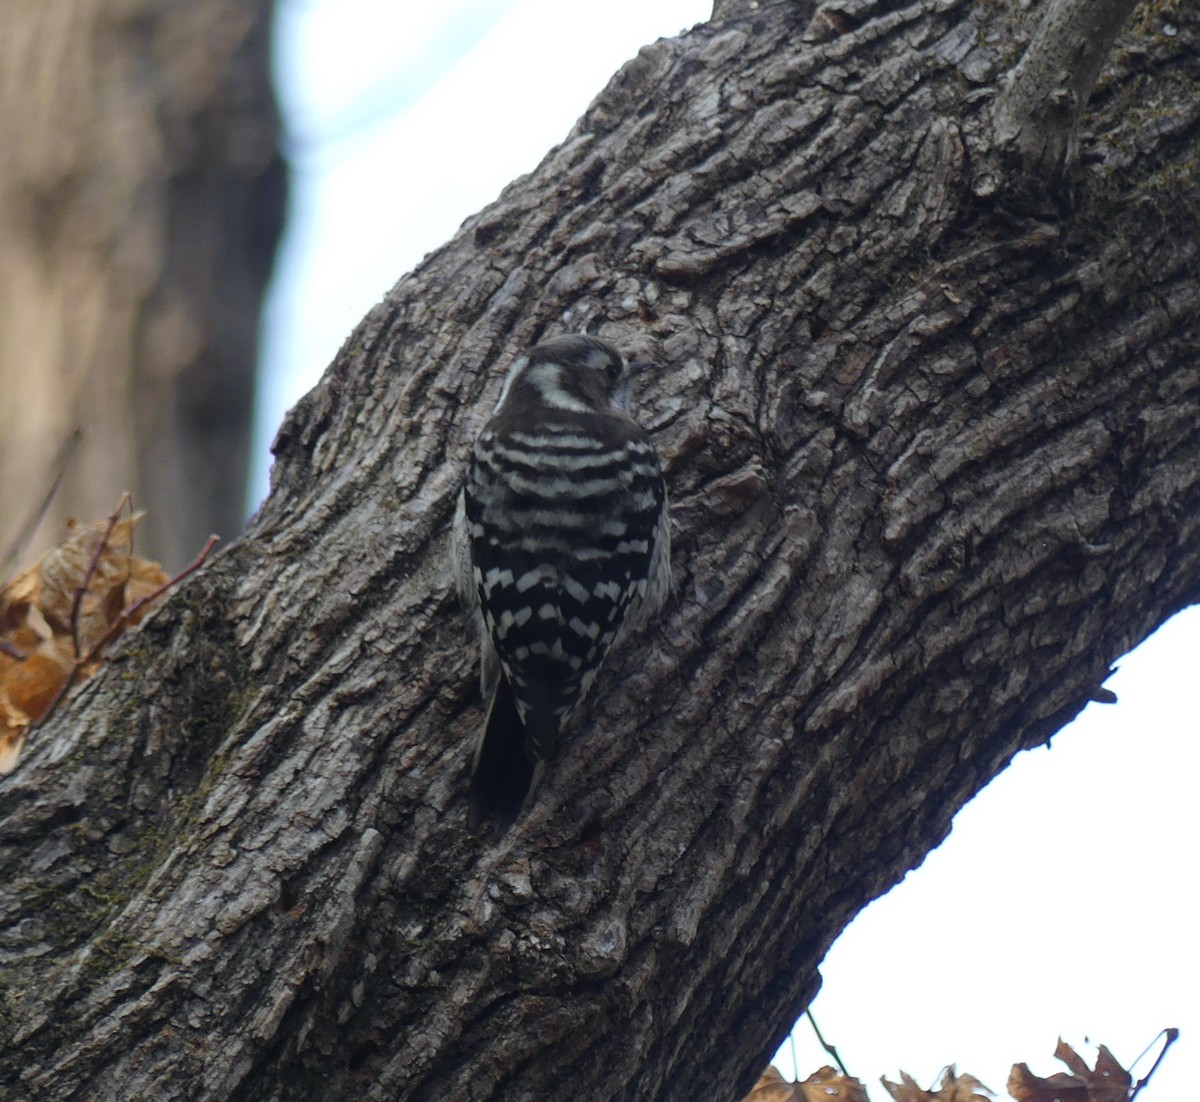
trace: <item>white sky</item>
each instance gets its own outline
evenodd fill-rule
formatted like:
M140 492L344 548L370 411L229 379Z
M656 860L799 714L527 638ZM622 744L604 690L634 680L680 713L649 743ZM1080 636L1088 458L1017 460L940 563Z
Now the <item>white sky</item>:
M1009 1066L1023 1060L1039 1075L1065 1070L1051 1058L1059 1034L1090 1057L1087 1041L1103 1042L1127 1065L1164 1026L1180 1026L1183 1035L1140 1098L1154 1102L1196 1097L1200 1074L1200 884L1198 878L1200 743L1193 681L1200 663L1200 607L1177 617L1124 661L1110 684L1121 700L1117 706L1091 706L1047 748L1024 754L957 817L952 837L898 887L864 911L833 948L822 970L826 982L812 1010L825 1035L878 1102L886 1098L877 1077L905 1070L929 1087L947 1062L972 1073L1004 1098ZM286 408L315 383L360 318L408 270L562 137L615 70L643 44L707 18L712 0L611 0L602 9L552 0L445 0L439 5L394 4L379 0L281 0L277 66L296 168L291 221L264 324L264 388L260 406L258 498L266 489L267 446ZM828 1061L803 1021L795 1031L801 1077ZM776 1061L786 1076L793 1071L787 1044Z

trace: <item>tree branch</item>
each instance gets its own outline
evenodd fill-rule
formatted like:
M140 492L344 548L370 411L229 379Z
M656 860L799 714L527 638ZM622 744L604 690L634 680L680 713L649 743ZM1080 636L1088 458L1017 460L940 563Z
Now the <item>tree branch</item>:
M1136 0L1049 0L1026 50L996 102L994 114L995 137L1000 148L1013 154L1021 172L1031 174L1034 179L1021 181L1022 187L1051 185L1058 180L1075 158L1078 120L1116 36L1136 4Z

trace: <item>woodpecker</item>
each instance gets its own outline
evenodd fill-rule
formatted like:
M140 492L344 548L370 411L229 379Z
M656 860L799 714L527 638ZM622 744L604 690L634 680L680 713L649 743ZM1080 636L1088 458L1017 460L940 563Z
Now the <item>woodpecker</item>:
M494 413L477 437L453 525L452 558L458 595L475 622L481 645L481 687L489 712L475 752L469 794L468 826L474 830L489 817L497 837L515 821L541 763L552 757L571 714L587 694L607 653L622 630L643 626L662 609L671 587L668 503L659 461L648 435L629 415L630 367L612 345L590 336L572 335L546 340L513 362Z

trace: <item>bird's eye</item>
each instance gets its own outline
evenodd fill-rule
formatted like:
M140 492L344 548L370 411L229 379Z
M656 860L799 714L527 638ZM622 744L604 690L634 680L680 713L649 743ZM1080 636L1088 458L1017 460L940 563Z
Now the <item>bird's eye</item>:
M622 363L618 360L610 360L606 369L608 377L612 382L616 382L620 378L622 371Z

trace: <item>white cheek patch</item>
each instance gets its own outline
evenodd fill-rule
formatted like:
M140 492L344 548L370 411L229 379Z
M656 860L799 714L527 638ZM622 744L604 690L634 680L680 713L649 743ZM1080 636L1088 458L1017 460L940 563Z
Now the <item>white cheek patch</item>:
M498 411L505 400L514 381L526 367L528 363L528 356L520 356L514 362L507 375L497 402L494 412Z
M544 404L550 408L567 411L585 413L591 411L591 406L573 395L563 386L561 369L558 365L549 363L535 363L526 371L525 378L538 392Z

